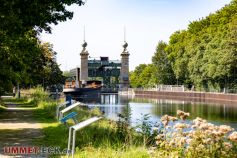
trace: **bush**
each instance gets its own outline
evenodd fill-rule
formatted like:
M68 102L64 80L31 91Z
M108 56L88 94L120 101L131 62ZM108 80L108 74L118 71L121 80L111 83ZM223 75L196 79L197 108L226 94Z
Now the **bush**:
M131 108L128 106L127 105L124 109L124 111L120 114L118 116L119 118L117 122L116 121L117 132L118 138L123 141L126 145L131 145L133 140L134 128L133 129L130 125L131 115Z
M51 120L55 119L55 115L56 107L58 103L54 100L49 97L49 93L45 91L44 91L43 87L38 86L38 87L27 90L22 90L23 97L26 98L27 98L28 101L27 101L29 105L27 106L31 105L31 107L38 107L36 111L40 111L40 113L44 115L45 119L51 119Z
M42 101L50 101L49 94L45 91L44 90L42 87L38 86L37 88L31 89L30 88L29 92L31 96L31 100L32 104L37 105Z
M149 122L150 116L149 114L145 114L141 116L143 117L142 118L138 120L141 123L136 126L136 129L138 132L143 138L143 146L153 145L155 141L154 140L155 137L157 133L156 131L152 131L152 123L150 120Z
M194 158L205 157L228 157L230 158L237 157L237 132L232 132L235 130L229 126L224 125L218 126L209 123L205 120L198 118L192 121L192 124L187 124L183 122L190 114L178 110L177 113L181 120L173 126L169 126L170 121L177 121L176 117L166 115L161 118L162 123L165 127L163 133L157 135L156 142L158 150L153 151L155 152L153 153L162 157L190 157Z

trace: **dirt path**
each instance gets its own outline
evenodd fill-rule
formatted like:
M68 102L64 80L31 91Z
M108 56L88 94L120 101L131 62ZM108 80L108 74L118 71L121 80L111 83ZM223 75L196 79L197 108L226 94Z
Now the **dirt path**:
M4 155L4 147L15 146L27 147L31 147L35 146L32 143L34 140L43 137L43 135L41 131L42 125L34 120L33 119L33 108L21 108L17 106L20 106L12 103L7 103L7 110L0 113L0 158L7 157L42 157L44 156L28 155L24 156L20 156L14 155L16 156L10 156Z

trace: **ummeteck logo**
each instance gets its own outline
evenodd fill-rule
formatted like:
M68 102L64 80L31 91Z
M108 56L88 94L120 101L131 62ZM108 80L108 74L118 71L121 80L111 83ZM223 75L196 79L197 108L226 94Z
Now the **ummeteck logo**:
M39 147L35 147L27 146L29 147L17 146L10 146L8 147L4 147L4 154L14 154L12 155L18 154L22 154L20 155L25 154L36 154L40 153L40 149Z
M27 155L31 154L29 155L46 154L65 154L67 153L67 149L65 149L61 150L60 147L46 147L30 146L8 146L3 148L4 154L9 155Z

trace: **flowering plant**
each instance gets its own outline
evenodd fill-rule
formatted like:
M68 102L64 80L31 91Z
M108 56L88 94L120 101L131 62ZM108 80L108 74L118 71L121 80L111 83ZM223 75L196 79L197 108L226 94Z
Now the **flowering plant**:
M237 133L234 129L229 126L225 125L221 125L219 126L209 123L205 120L197 117L197 118L193 120L191 124L185 123L186 118L191 114L178 110L176 115L180 118L179 122L177 117L165 115L161 118L161 123L163 124L164 128L162 132L156 136L156 146L159 150L155 150L152 147L153 153L152 151L153 156L166 157L193 157L191 158L200 157L231 157L229 158L237 157ZM172 122L175 124L173 126L169 126L170 122Z

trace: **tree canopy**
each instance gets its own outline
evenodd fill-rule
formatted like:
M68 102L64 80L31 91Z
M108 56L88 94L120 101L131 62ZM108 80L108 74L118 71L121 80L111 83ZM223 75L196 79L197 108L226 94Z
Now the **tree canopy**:
M51 33L51 29L50 24L58 24L58 22L62 22L67 20L68 19L72 19L74 13L66 9L66 6L69 6L73 4L77 4L80 6L85 3L81 0L10 0L12 1L6 0L1 0L0 3L1 8L0 13L0 26L1 30L8 34L14 35L16 34L23 33L29 30L34 29L38 31L40 31L44 30Z
M39 84L52 85L63 81L62 73L56 61L56 52L53 51L53 47L48 43L43 43L39 40L38 36L43 30L51 34L51 24L57 24L73 17L73 13L65 8L75 3L80 6L85 3L81 0L41 0L0 0L1 9L0 10L0 59L1 63L0 68L0 94L18 83L26 85L28 84L35 85Z
M230 4L217 11L217 12L206 17L190 23L187 30L176 31L171 35L168 43L162 42L162 41L158 43L156 51L152 59L152 63L154 66L153 72L155 77L154 84L171 84L176 82L179 84L183 84L188 86L195 85L196 88L206 90L211 89L215 89L219 90L225 88L234 89L232 88L237 88L237 15L237 0L233 0ZM136 82L131 77L131 83ZM135 70L131 75L136 71Z

